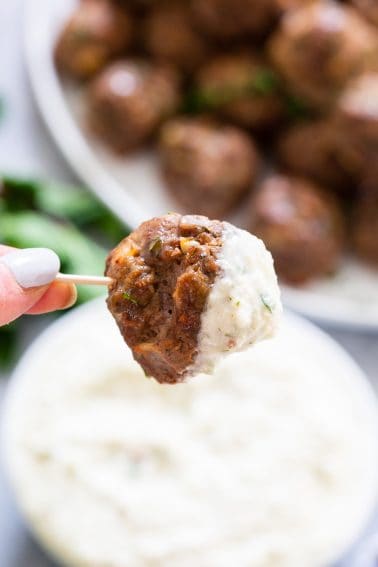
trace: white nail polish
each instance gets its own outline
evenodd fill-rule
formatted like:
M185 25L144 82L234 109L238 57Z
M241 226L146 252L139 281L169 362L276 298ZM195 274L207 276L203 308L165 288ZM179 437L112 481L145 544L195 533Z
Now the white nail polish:
M45 248L28 248L14 251L0 257L0 263L5 264L11 272L19 285L24 288L29 288L49 284L54 280L60 268L60 261L56 253L49 249Z

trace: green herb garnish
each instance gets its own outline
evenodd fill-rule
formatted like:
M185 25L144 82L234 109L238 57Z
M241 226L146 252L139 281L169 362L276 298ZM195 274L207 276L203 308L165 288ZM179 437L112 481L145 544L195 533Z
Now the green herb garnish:
M161 238L157 237L150 242L148 249L151 253L158 254L160 251L162 247L162 242Z
M264 95L268 95L273 93L277 91L279 87L279 80L277 76L271 69L265 68L260 68L256 73L251 80L249 89L252 94Z
M284 99L287 112L290 118L294 120L304 120L310 118L311 113L307 105L301 100L295 96L291 94L285 94Z
M278 78L274 71L268 68L261 68L252 74L251 78L237 84L227 83L222 86L218 85L194 89L187 94L183 110L184 112L195 113L218 108L239 99L246 97L266 96L279 91L280 83Z
M269 296L265 294L260 294L260 297L263 304L267 310L271 313L273 313L274 305Z
M139 304L137 300L128 292L125 292L121 295L123 295L123 298L133 303L134 304L138 305Z

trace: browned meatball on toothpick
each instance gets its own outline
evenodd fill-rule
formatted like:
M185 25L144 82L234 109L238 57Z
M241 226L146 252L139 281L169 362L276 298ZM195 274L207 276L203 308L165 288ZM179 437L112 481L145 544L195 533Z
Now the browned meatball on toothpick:
M216 112L225 118L241 126L258 131L266 130L278 123L283 117L284 111L283 104L280 96L278 78L266 62L260 57L250 53L243 53L220 54L208 61L200 68L196 77L195 86L199 102L205 108Z
M128 12L109 0L83 0L78 6L66 24L59 36L55 49L55 58L58 69L63 73L75 79L87 79L91 77L107 64L111 58L121 53L130 45L132 34L132 24Z
M143 223L117 246L108 256L106 272L114 281L109 289L108 306L135 358L143 368L146 374L163 383L175 383L202 372L211 373L219 360L228 353L243 350L258 341L269 337L275 332L281 313L280 297L272 259L261 240L230 224L196 215L184 216L172 213Z
M347 6L326 0L319 1L288 12L283 18L279 28L273 35L269 42L269 51L273 62L286 81L292 92L316 108L323 108L333 104L346 83L365 69L377 62L377 36L374 29L360 17L358 13Z
M208 42L199 32L194 25L190 7L187 3L177 3L169 2L156 5L151 11L146 18L143 36L145 48L150 55L157 60L176 66L183 70L190 72L198 66L205 57L209 49Z
M141 60L123 60L112 64L103 71L94 81L91 85L88 94L88 120L93 133L116 152L122 153L135 148L149 139L161 122L174 111L179 102L178 79L175 73L170 69Z
M318 186L306 180L282 175L274 175L263 182L251 200L250 217L250 230L259 237L263 239L273 256L277 273L284 280L293 284L301 284L311 279L329 274L336 268L340 256L343 239L342 218L335 201Z
M163 126L160 137L160 154L162 171L169 188L174 196L187 212L195 211L213 217L224 216L248 192L255 180L258 168L258 158L256 149L254 144L243 131L233 127L209 123L203 121L183 118L170 121Z

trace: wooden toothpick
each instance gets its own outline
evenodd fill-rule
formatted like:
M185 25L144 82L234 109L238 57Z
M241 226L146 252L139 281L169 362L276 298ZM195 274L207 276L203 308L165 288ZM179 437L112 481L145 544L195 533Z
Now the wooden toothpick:
M70 274L66 274L58 273L54 281L76 284L77 285L97 285L108 286L113 282L112 278L104 276L93 276Z

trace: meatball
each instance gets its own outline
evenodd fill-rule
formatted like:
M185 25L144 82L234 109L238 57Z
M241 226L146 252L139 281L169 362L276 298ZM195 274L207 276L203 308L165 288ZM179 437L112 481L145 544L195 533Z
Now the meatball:
M378 26L378 5L377 0L351 0L356 9L363 16L369 21L376 26Z
M254 55L242 53L236 54L219 55L202 66L197 75L196 86L198 95L205 107L216 110L224 117L241 126L258 130L262 130L271 127L281 119L283 114L283 106L278 91L278 84L277 77L262 59Z
M195 28L193 24L189 5L169 3L158 5L148 15L145 23L144 38L145 47L148 53L156 59L176 66L189 72L196 68L205 57L208 50L208 45L206 41Z
M110 59L125 50L131 42L131 24L130 17L126 11L109 0L83 0L78 6L73 14L64 27L58 39L55 50L55 58L58 69L69 76L76 79L86 79L92 76L107 64Z
M198 120L182 118L168 122L162 127L159 145L162 171L169 188L186 212L197 212L214 217L220 217L227 213L251 188L257 174L258 164L257 151L254 144L245 133L233 127L209 123Z
M359 189L359 198L355 207L351 225L352 233L352 240L355 251L359 257L373 266L378 267L378 170L378 165L376 161L374 167L368 172Z
M243 350L255 342L273 335L281 312L278 286L271 257L260 240L250 234L224 222L210 220L200 216L183 216L173 213L145 222L118 245L108 256L105 274L114 280L109 289L108 306L134 356L147 374L162 383L174 383L201 372L211 373L219 359L227 353Z
M343 232L341 216L336 204L320 187L306 180L282 175L275 175L265 180L251 201L250 218L250 230L263 239L273 256L278 275L291 284L300 284L319 276L327 275L335 269L341 252Z
M319 0L276 0L276 3L280 8L283 12L297 8L302 7L311 3L317 2Z
M317 183L336 189L340 194L347 195L351 190L353 169L344 155L345 138L341 129L333 121L328 119L301 124L292 127L283 134L277 145L278 158L285 168L297 175L311 178Z
M319 1L287 13L282 20L280 28L271 38L268 48L273 62L284 77L293 93L304 98L306 102L316 108L322 108L331 105L348 80L357 75L371 64L377 54L377 44L376 35L366 22L351 8L324 0Z
M372 168L377 160L378 152L378 73L372 73L363 75L351 82L340 98L336 110L338 126L342 130L345 142L343 146L344 150L344 159L353 171L353 175L360 180L364 177L367 171ZM374 182L378 184L378 175ZM378 173L375 167L374 172Z
M275 0L193 0L193 7L194 13L199 24L205 32L214 37L223 40L228 40L248 36L260 37L265 35L272 27L278 18L280 10Z
M179 100L177 77L172 70L161 66L154 66L147 62L135 60L123 60L112 64L103 71L95 78L88 91L88 122L93 132L104 142L116 152L123 153L138 146L150 137L163 119L170 115L175 109Z

